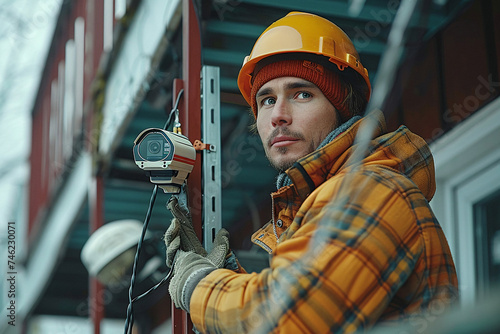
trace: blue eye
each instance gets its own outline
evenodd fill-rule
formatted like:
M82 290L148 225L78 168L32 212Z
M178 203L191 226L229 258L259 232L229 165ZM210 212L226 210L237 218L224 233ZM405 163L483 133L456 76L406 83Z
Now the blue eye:
M263 99L261 103L263 105L271 105L276 103L276 100L274 98L270 97Z
M299 92L296 96L297 98L302 99L307 99L312 97L312 94L311 94L307 92Z

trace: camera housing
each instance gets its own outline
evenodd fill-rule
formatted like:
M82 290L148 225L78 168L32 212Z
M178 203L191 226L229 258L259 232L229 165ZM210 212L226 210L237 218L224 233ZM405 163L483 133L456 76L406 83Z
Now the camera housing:
M158 128L150 128L141 132L134 141L133 153L135 162L138 167L146 171L152 183L156 184L163 189L165 193L179 193L182 185L189 175L194 166L196 158L196 152L192 144L185 136Z

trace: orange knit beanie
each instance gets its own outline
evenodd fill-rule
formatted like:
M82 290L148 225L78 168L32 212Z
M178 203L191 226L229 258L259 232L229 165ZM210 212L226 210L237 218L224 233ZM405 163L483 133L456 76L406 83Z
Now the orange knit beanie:
M255 97L259 89L267 82L276 78L289 76L302 78L316 85L337 110L341 117L342 121L348 120L351 116L345 101L348 93L346 88L342 87L341 80L337 74L312 61L295 59L296 60L282 60L270 63L254 71L253 81L251 95L251 105L253 113L257 118L257 106Z

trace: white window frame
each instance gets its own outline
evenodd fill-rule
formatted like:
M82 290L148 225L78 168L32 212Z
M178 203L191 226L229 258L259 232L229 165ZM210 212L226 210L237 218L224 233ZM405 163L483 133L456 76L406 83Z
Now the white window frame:
M476 261L476 250L474 244L474 226L473 205L500 188L500 97L478 111L430 146L435 159L437 190L431 205L447 236L457 269L462 305L473 304L477 300Z

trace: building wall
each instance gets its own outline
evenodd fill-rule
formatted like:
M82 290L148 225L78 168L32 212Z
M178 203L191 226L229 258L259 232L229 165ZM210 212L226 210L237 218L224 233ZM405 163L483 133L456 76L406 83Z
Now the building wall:
M32 151L30 161L31 165L28 228L31 240L35 239L42 226L48 210L55 199L62 184L69 174L79 153L86 149L87 143L92 140L91 133L91 85L95 78L103 49L104 29L104 1L64 1L58 21L34 106L32 118Z
M430 143L435 140L483 107L500 95L499 79L500 57L500 2L491 0L485 1L474 1L447 26L426 42L409 49L408 57L401 69L386 111L388 125L393 130L403 123Z
M457 269L462 303L473 304L485 297L500 281L494 273L500 265L499 258L491 259L500 248L499 237L493 236L500 227L478 215L478 208L485 202L491 203L500 189L500 152L497 147L500 140L500 2L491 0L471 1L469 6L444 28L426 42L410 48L408 56L400 70L386 113L389 128L393 130L403 124L430 143L435 162L437 189L431 205L442 226L451 248Z

